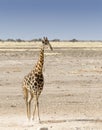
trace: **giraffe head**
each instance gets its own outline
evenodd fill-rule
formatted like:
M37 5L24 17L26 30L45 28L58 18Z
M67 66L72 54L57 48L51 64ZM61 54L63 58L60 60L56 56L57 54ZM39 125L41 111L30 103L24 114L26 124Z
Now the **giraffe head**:
M53 49L47 37L44 37L42 40L43 46L45 47L49 47L51 51L52 49L53 51Z

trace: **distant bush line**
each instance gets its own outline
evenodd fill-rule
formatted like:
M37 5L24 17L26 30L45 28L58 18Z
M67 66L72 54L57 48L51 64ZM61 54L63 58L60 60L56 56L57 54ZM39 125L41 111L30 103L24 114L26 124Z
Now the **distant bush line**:
M102 42L102 40L78 40L74 38L74 39L69 40L65 40L55 39L49 41L53 42ZM42 39L41 38L37 39L27 40L23 40L19 38L20 39L8 39L6 40L0 39L0 42L40 42Z

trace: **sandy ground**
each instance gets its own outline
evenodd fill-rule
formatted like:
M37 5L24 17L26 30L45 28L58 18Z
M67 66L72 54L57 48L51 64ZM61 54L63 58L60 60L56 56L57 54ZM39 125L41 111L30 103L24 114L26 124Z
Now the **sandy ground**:
M26 45L17 42L13 47L10 42L8 47L8 44L1 43L0 46L0 130L36 130L42 127L46 127L50 130L102 130L102 43L97 44L91 43L83 43L83 45L79 43L63 44L59 43L53 44L54 49L53 53L47 50L45 53L45 59L44 72L45 82L44 89L39 99L40 104L40 108L41 124L37 123L37 118L33 121L28 121L26 115L26 111L25 102L23 98L22 85L23 77L31 71L37 60L39 52L39 49L31 43ZM33 101L32 103L32 110L33 108Z

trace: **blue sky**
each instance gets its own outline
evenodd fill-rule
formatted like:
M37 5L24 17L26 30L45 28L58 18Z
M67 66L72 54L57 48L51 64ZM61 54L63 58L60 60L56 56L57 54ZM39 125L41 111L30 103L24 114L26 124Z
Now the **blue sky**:
M30 40L34 38L43 38L41 37L46 36L50 39L54 39L56 38L64 40L69 40L75 38L79 40L102 40L102 0L0 0L0 39L6 39L10 38L15 39L22 38L20 39Z

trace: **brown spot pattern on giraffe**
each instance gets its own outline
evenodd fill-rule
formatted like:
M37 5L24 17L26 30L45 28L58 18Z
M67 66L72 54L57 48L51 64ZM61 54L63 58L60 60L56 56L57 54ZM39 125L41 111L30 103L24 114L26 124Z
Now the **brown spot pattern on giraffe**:
M44 85L43 80L44 82L43 74L35 73L35 75L31 73L29 73L27 77L26 75L24 82L25 80L25 85L27 85L27 90L28 88L32 90L29 90L34 93L40 91L39 92L39 95L43 89L43 83ZM34 92L34 91L35 91L36 92Z

